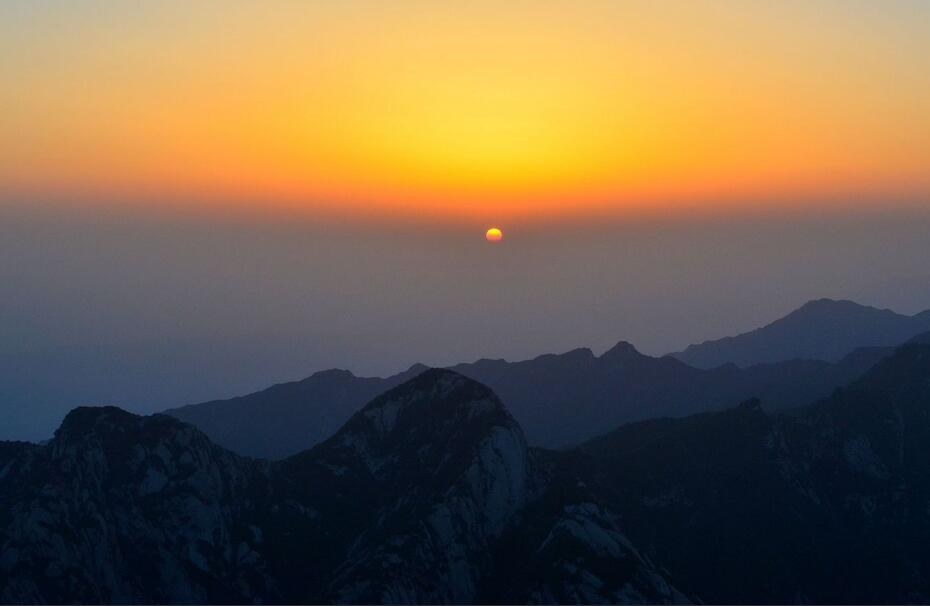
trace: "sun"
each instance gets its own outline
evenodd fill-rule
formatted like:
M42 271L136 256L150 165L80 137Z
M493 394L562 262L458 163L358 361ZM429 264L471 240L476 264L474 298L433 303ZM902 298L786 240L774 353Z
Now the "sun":
M499 228L493 227L487 230L485 236L488 241L493 242L498 242L502 240L503 236L502 232Z

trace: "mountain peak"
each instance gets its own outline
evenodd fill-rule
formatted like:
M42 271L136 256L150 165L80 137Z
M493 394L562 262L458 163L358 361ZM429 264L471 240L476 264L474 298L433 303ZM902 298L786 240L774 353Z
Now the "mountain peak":
M834 299L826 297L821 297L823 298L813 299L808 301L802 305L799 309L836 308L861 308L868 307L847 299Z
M529 360L530 362L553 363L562 363L566 361L570 361L578 363L585 363L591 360L595 357L591 349L584 347L580 347L561 353L551 353L543 354ZM498 361L499 362L508 363L504 360Z
M313 373L310 378L315 379L348 379L355 378L355 374L346 369L338 369L335 368L331 369L326 369Z
M82 406L69 411L50 442L62 449L107 444L143 441L154 443L164 440L173 441L180 439L188 444L196 433L200 441L208 440L200 431L170 415L156 414L149 416L137 415L114 406Z
M103 428L110 429L120 426L125 426L139 417L116 406L80 406L71 410L65 417L56 432L56 437L65 437L71 435L87 434Z
M440 368L429 368L418 375L376 398L359 412L373 417L372 412L391 408L390 417L392 421L407 408L418 408L425 403L431 408L430 412L435 413L445 410L450 411L461 407L498 408L503 411L503 406L491 389L483 384L451 370ZM392 423L384 424L382 429L389 431L393 429Z
M428 388L434 392L438 389L445 392L469 386L484 390L491 395L491 390L482 384L466 377L456 371L444 368L435 368L425 367L425 369L413 378L393 389L393 391Z
M637 350L635 346L627 341L622 340L598 357L602 360L611 360L618 361L643 358L645 356Z
M897 346L918 334L930 330L930 314L903 315L890 310L860 304L853 301L822 298L810 301L784 316L759 328L737 335L692 345L683 351L672 355L682 361L698 368L714 368L728 362L744 367L762 363L771 363L805 359L837 362L856 348L877 346L886 347Z
M502 430L518 434L522 442L522 432L493 391L486 386L451 370L432 368L378 396L350 418L340 431L320 446L325 450L330 448L358 450L359 444L364 444L365 464L373 469L374 461L404 453L410 458L417 460L431 456L438 461L446 455L440 454L457 444L473 443Z
M830 315L865 314L872 314L877 313L898 315L890 310L877 308L872 306L865 305L846 299L839 299L821 298L808 301L800 307L789 314L786 318L801 316L826 314Z

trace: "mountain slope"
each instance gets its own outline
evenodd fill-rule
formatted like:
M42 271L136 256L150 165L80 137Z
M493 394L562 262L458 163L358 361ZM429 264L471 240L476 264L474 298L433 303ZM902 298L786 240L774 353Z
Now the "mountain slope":
M924 548L930 537L930 345L906 345L850 386L791 415L768 415L752 400L732 410L679 419L663 419L628 425L582 446L588 464L576 468L579 475L596 466L586 481L599 486L606 502L622 516L630 540L666 566L682 588L708 602L811 602L815 603L926 602L930 596L925 580L930 574L930 561Z
M450 371L429 370L378 397L351 418L335 435L313 449L274 464L238 457L210 443L202 433L168 416L138 417L114 408L80 408L71 413L48 446L0 442L0 602L146 602L443 603L503 600L501 590L493 588L493 571L501 569L503 536L540 535L540 531L521 530L530 518L543 529L564 526L561 513L525 515L551 489L548 476L540 471L518 425L490 389ZM625 595L656 602L685 600L650 562L641 557L610 573L611 585L586 587L588 601L612 602ZM541 570L548 591L540 599L571 594L576 583L570 570ZM613 524L581 509L571 517L577 523ZM576 549L601 555L601 542L581 538ZM629 542L612 526L610 540L630 551ZM530 599L530 588L508 595Z
M484 386L447 371L431 370L375 399L357 414L333 437L312 450L286 462L287 478L297 478L294 488L311 503L316 497L301 492L305 477L339 486L349 483L370 496L352 505L368 521L363 532L344 547L344 562L336 568L325 598L341 602L404 602L429 603L468 602L474 597L483 572L490 566L490 546L525 503L528 477L527 451L522 432L494 394Z
M662 416L679 416L729 407L751 397L758 397L776 407L797 407L828 394L834 389L858 377L891 350L859 351L835 364L799 360L740 369L732 365L708 370L696 369L670 357L655 358L641 354L629 343L621 342L598 358L585 349L512 363L501 360L485 360L453 367L455 371L488 385L503 399L526 432L531 444L547 447L560 447L575 444L624 423Z
M568 451L528 449L519 425L489 388L449 370L429 370L375 398L325 442L281 462L263 462L239 457L212 444L202 433L168 416L138 417L113 408L75 409L49 444L0 443L0 602L94 602L609 603L665 603L695 600L718 603L897 603L930 601L930 553L930 345L916 342L901 347L847 387L788 414L768 414L756 399L727 410L632 423Z
M329 370L319 372L301 381L279 384L255 393L226 400L218 400L167 410L165 413L197 426L218 444L244 455L276 459L286 457L306 449L330 436L355 412L377 395L415 376L427 368L421 365L415 365L405 372L386 378L357 377L347 370Z
M250 556L256 539L246 522L250 494L261 494L265 481L262 465L240 459L210 443L201 432L166 416L139 417L111 407L74 409L64 421L51 442L44 447L6 444L0 479L0 601L65 603L74 602L242 602L252 595L268 593L272 581L260 563Z
M692 345L673 356L695 367L712 368L729 363L742 367L758 364L798 359L837 361L856 348L878 346L898 346L917 334L930 330L930 310L911 316L902 315L886 309L879 309L844 300L822 299L811 301L784 317L758 329L735 336Z
M654 358L639 353L631 344L621 342L600 357L581 348L561 355L545 355L526 361L483 360L453 367L454 371L485 384L507 402L508 408L523 428L532 446L559 447L578 443L622 423L659 416L679 416L731 406L749 397L760 397L765 402L784 407L799 407L853 380L893 350L877 348L860 350L834 364L817 361L792 361L740 369L732 365L710 370L696 369L670 357ZM220 445L246 455L278 459L313 446L330 435L368 400L422 371L423 366L415 366L403 373L384 379L356 377L347 371L325 371L299 382L284 384L248 396L169 410L169 414L196 425Z

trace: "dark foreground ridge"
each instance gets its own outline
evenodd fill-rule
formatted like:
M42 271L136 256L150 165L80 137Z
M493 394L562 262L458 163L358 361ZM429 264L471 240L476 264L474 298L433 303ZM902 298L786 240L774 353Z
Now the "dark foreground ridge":
M727 410L629 424L570 451L529 449L518 424L490 388L450 370L428 370L373 399L328 440L283 462L267 462L239 457L212 443L202 432L169 416L138 417L114 408L82 408L71 412L50 444L0 443L0 600L7 602L131 602L556 603L783 602L900 603L930 600L930 344L904 345L860 379L821 400L787 414L768 413L754 399Z
M548 498L549 484L515 421L489 388L451 371L429 370L373 400L329 440L288 460L274 464L241 458L211 443L200 431L168 416L139 417L114 408L84 408L73 410L49 445L0 444L0 600L14 603L77 602L287 602L420 603L475 602L481 595L498 602L505 595L493 587L503 536L520 527L530 506ZM579 525L596 532L592 541L576 536L572 566L542 570L540 578L507 585L506 598L520 601L659 602L684 600L652 565L631 547L608 516L591 503L564 496L552 516L534 514L534 532L547 567L559 565L559 543L552 540ZM625 565L600 572L583 562L607 555ZM578 577L578 564L591 570Z

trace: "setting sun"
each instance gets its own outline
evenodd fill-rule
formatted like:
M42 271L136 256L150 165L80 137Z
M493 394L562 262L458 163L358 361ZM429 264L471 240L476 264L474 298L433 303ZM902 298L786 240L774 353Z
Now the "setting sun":
M500 229L495 227L487 230L485 236L488 241L495 242L501 241L503 237L503 233Z

